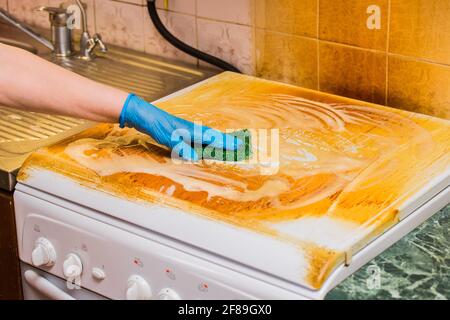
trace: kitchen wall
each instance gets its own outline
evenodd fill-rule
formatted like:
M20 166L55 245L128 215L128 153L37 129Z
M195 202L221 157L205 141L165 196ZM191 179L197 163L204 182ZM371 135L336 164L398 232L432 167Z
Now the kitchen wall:
M354 98L434 115L450 119L450 1L433 0L268 0L259 0L256 9L256 75Z
M438 116L450 119L450 1L443 0L169 0L168 9L164 10L164 0L157 2L161 18L167 27L177 36L194 47L220 57L237 66L246 73L322 91ZM177 59L192 63L200 63L195 59L177 50L161 38L152 25L148 15L144 0L83 0L88 6L89 25L92 32L99 32L107 42L149 53ZM60 0L0 0L0 6L5 6L8 1L9 10L18 17L34 25L48 26L46 14L31 11L39 4L57 5Z
M253 40L253 0L169 0L168 10L164 10L164 0L158 0L157 5L161 19L165 23L166 27L178 37L192 46L225 59L238 66L245 72L249 74L255 74ZM107 42L137 50L194 63L198 61L174 48L159 35L153 26L147 13L146 0L81 0L88 5L89 24L91 32L99 32ZM0 6L5 7L8 1L9 11L20 19L32 25L48 27L47 14L33 11L38 5L51 5L56 6L62 2L74 2L65 0L0 0Z

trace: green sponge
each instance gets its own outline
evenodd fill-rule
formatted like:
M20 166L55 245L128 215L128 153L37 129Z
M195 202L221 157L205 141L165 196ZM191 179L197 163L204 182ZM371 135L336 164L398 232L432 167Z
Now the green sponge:
M236 131L227 134L235 137L235 141L239 139L244 142L238 149L234 151L216 148L208 146L199 146L193 147L199 156L200 159L209 159L221 161L234 161L234 162L247 160L251 157L252 153L251 142L251 132L247 129Z

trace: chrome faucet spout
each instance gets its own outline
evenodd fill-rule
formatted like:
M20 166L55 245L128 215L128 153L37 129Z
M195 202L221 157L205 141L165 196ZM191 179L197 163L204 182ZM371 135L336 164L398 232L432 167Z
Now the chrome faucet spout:
M73 52L72 47L72 32L71 28L68 24L69 19L73 13L61 7L50 7L42 6L36 9L39 11L44 11L49 12L52 32L52 42L39 34L4 10L0 8L0 19L4 20L9 24L17 28L49 49L58 57L67 57L71 56ZM91 60L95 57L94 50L98 46L101 52L107 52L107 47L98 33L91 36L88 29L86 9L80 0L75 0L80 11L81 25L82 31L80 39L80 49L78 57L85 60Z
M80 40L80 47L79 58L86 60L90 60L95 57L94 52L95 46L96 48L97 44L102 52L107 52L107 47L103 42L99 34L95 34L92 36L90 36L87 23L87 16L85 8L80 0L76 0L76 4L77 4L80 10L81 14L81 20L82 32Z
M88 32L87 20L87 16L86 11L84 7L84 6L80 0L76 0L76 4L77 4L79 8L81 13L81 17L82 21L81 20L82 26L82 32Z
M51 41L48 40L44 37L30 28L25 24L19 21L14 17L8 13L4 10L0 8L0 18L2 19L9 24L15 27L26 34L46 47L52 51L54 51L54 46Z

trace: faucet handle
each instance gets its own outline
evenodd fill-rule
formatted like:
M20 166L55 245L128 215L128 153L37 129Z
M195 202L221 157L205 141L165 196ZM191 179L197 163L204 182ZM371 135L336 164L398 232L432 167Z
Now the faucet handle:
M36 11L44 11L55 14L61 14L68 13L65 8L54 7L40 6L36 8Z
M41 6L35 9L38 11L44 12L48 12L50 16L50 20L52 24L53 25L62 26L66 26L69 18L72 14L72 12L67 11L65 8Z
M106 52L108 51L107 47L104 42L103 42L100 34L97 33L93 35L93 38L96 44L100 45L99 46L100 51L105 53Z
M93 36L88 39L87 40L87 53L90 55L93 51L97 45L98 45L100 49L102 52L106 52L107 51L107 47L106 46L103 42L100 35L98 34L94 34Z

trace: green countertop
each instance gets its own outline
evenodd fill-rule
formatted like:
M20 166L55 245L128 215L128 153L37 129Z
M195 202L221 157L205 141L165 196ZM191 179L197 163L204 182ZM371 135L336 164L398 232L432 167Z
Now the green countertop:
M450 204L434 215L391 247L363 267L330 292L325 299L450 299Z

